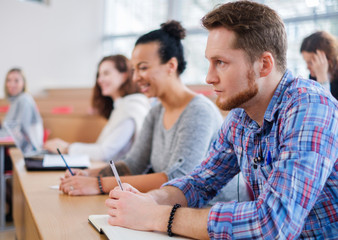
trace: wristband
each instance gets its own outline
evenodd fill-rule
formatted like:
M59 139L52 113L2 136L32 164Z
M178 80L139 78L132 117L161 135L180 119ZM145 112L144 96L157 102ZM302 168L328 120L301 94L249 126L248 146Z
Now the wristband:
M97 176L98 184L100 192L100 194L105 194L105 192L103 190L101 179L101 177L99 176Z
M175 204L172 209L170 215L168 223L167 230L168 236L172 237L174 235L171 230L174 217L176 210L180 207L182 206L179 204Z

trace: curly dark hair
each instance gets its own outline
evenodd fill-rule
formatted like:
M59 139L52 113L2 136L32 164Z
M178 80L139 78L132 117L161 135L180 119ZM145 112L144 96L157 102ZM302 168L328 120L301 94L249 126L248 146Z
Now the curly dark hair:
M127 73L127 78L125 82L121 86L119 90L121 97L131 94L135 93L139 93L140 91L138 87L132 80L132 74L131 65L129 59L122 55L110 55L112 56L107 56L102 59L98 65L98 69L102 63L106 61L110 61L114 63L116 69L121 73ZM99 114L107 119L108 119L113 109L113 99L108 96L103 96L102 93L101 88L97 82L99 74L97 70L95 85L93 89L92 102L92 107L98 110Z
M185 69L187 64L184 57L184 50L182 45L181 40L185 38L186 34L186 31L178 21L172 20L165 23L161 24L161 28L150 32L141 36L136 42L135 45L148 43L153 42L159 42L160 46L158 52L162 64L167 63L173 56L178 60L177 72L179 76Z

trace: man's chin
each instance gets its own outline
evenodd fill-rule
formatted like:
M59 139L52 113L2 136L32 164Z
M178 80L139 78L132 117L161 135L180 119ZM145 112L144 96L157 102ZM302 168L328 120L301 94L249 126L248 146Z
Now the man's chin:
M220 97L219 96L216 100L216 104L221 110L228 111L232 110L232 109L237 107L235 106L234 106L230 104L229 105L229 101L223 100L222 101Z
M256 85L254 85L256 86L248 90L243 91L235 96L229 99L223 99L219 97L216 100L216 104L220 109L225 111L229 111L236 108L243 108L244 105L254 97L255 97L258 92L258 89Z
M216 105L221 109L227 111L229 111L235 108L239 108L256 96L258 92L258 87L256 83L255 82L255 74L252 70L248 70L247 76L248 82L248 87L234 95L225 97L226 96L219 96L216 100Z

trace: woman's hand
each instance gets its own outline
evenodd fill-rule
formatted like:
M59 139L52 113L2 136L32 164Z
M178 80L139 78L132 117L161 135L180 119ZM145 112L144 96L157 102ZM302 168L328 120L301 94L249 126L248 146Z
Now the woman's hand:
M71 168L72 172L73 172L74 176L84 176L88 177L89 175L89 170L84 170ZM68 168L65 173L65 178L73 177L71 176L73 175L69 172Z
M329 66L328 61L324 52L323 51L317 50L315 54L313 54L313 57L311 62L312 64L312 69L318 82L320 83L324 83L329 81L328 76L328 72Z
M46 142L43 147L50 152L55 153L57 153L57 148L59 148L60 152L64 154L67 154L68 152L68 148L70 144L62 139L57 138L46 141Z
M59 188L62 191L66 194L74 196L77 195L95 195L100 194L100 191L98 186L98 182L97 178L93 177L77 176L72 176L65 178L61 178L61 182Z

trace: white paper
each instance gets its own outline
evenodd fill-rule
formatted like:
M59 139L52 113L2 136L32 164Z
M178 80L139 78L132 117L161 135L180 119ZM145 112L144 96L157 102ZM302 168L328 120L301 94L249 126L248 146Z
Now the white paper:
M106 235L109 240L119 239L120 240L124 240L137 239L142 240L140 239L149 240L166 240L164 239L170 240L179 239L181 240L188 239L183 237L178 236L170 237L165 233L161 232L141 231L115 226L105 226L103 227L102 228L102 232Z
M167 239L171 240L178 239L182 240L186 240L187 238L177 236L171 237L169 237L166 233L146 231L141 231L115 226L113 226L109 225L108 221L109 215L90 215L88 219L95 228L100 232L102 231L107 237L108 239L112 240L116 239L123 240L137 239L154 240L159 240L163 239L163 240Z
M53 186L49 186L49 188L55 190L59 190L59 185L51 185Z
M69 167L90 167L90 159L88 155L63 155ZM66 166L60 155L55 155L47 154L44 156L43 163L43 167L64 167Z

